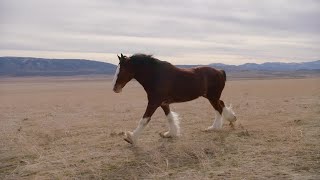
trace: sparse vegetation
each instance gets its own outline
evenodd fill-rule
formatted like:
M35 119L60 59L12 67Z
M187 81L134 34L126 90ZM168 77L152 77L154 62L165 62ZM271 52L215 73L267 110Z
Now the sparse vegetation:
M1 81L0 128L0 179L146 179L320 179L320 157L319 126L320 92L319 79L255 80L229 81L222 96L227 104L232 103L239 120L233 130L226 123L223 130L214 132L202 132L206 127L211 125L214 115L209 103L203 98L186 103L172 105L173 110L181 115L182 136L178 138L164 139L160 137L159 133L167 130L166 119L161 109L157 110L150 123L143 133L138 146L134 148L123 140L124 131L134 129L143 113L146 101L146 97L141 87L135 82L129 83L122 94L114 94L111 90L111 82L99 79L68 79L56 81L39 78L34 80L13 78Z

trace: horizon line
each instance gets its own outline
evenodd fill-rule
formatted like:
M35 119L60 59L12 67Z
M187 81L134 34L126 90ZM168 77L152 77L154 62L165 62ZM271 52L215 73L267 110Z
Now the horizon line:
M215 64L219 64L235 66L239 66L247 64L255 64L260 65L268 63L273 63L290 64L299 64L311 62L315 62L320 61L320 60L310 60L312 61L296 62L289 62L271 61L267 61L260 63L256 63L248 62L236 65L236 64L217 63L212 62L214 63L202 64L174 64L169 61L166 61L174 65L178 66L182 65L193 66L198 66ZM82 60L99 62L111 64L116 66L117 64L112 63L105 60L88 59L84 58L49 58L41 57L23 56L0 56L0 58L29 58L40 59L57 60ZM159 60L161 60L160 58Z

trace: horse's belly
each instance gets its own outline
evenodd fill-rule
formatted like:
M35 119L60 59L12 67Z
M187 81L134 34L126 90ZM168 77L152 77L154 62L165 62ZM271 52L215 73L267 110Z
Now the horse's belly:
M198 98L200 96L191 96L193 97L189 97L177 98L173 101L177 103L181 102L185 102L193 100Z
M185 92L178 93L172 96L168 99L168 102L172 103L185 102L190 101L196 99L200 96L202 95L197 92L195 92L193 93L186 90Z

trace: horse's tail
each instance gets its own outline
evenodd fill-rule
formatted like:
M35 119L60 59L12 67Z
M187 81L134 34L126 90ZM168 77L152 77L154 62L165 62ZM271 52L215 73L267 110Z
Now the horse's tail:
M226 72L223 70L219 70L222 72L224 79L225 83L226 81Z

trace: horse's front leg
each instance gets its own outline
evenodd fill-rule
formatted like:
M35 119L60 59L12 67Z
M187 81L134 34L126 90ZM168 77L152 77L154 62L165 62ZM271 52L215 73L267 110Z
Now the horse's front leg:
M147 108L136 129L132 132L128 131L127 133L126 131L126 135L124 139L124 140L131 144L137 144L137 141L139 136L144 128L149 122L151 119L151 117L156 110L159 106L159 104L157 103L151 102L149 101Z

